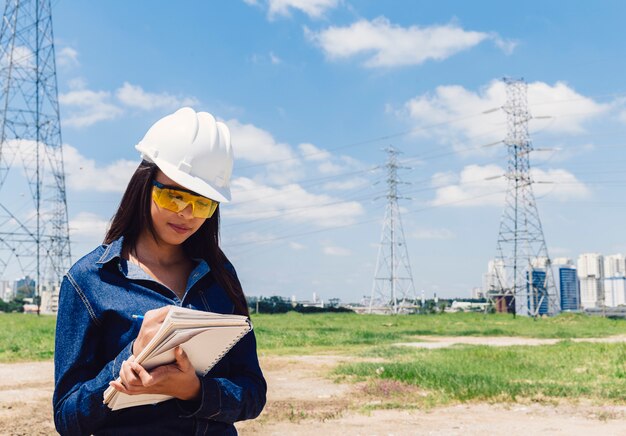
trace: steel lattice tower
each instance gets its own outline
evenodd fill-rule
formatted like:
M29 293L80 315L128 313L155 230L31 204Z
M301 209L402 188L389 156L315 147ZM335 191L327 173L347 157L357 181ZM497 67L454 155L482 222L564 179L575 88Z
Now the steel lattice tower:
M503 309L505 303L509 311L524 316L536 316L542 314L556 314L560 310L549 257L532 187L533 182L530 172L529 154L533 150L529 135L528 126L530 117L527 105L527 84L522 80L504 79L506 85L507 101L503 108L506 113L508 131L505 140L508 150L508 166L506 176L508 184L497 245L497 256L495 264L496 284L489 292L489 296Z
M35 279L38 297L43 288L56 285L70 264L71 260L57 83L50 0L7 0L0 29L0 207L0 277L6 278L6 274L23 274Z
M415 307L416 299L408 253L397 200L405 198L398 195L398 185L403 183L398 176L398 169L409 169L398 164L398 157L399 151L392 147L385 148L388 155L387 163L384 167L387 171L387 177L386 181L388 186L387 203L383 225L369 308L370 314L374 311L394 314L405 313Z

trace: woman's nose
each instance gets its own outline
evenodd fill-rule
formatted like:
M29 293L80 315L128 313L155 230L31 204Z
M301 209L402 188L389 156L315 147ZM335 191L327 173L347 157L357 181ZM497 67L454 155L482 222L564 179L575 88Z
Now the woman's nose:
M177 214L187 219L189 219L193 217L193 207L192 203L188 203L186 207Z

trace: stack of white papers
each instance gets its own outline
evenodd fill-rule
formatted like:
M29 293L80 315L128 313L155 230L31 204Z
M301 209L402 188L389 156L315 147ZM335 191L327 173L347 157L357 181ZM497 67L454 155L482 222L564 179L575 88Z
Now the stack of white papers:
M252 329L251 323L247 317L239 315L230 315L205 312L176 306L172 306L159 330L134 360L148 370L161 365L173 363L175 359L174 349L179 345L183 348L199 376L203 376L247 333ZM104 391L104 402L113 410L117 410L140 405L153 404L171 399L171 396L159 394L149 394L129 395L119 392L111 386Z

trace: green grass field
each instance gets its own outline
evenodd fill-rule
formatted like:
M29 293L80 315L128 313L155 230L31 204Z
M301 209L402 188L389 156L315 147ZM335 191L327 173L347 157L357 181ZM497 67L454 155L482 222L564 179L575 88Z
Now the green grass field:
M617 320L573 314L564 314L553 318L535 319L495 314L487 315L472 313L400 316L360 315L347 313L333 314L301 314L292 312L279 315L253 315L252 319L257 337L259 351L274 354L307 354L324 352L341 353L353 353L375 346L411 341L416 335L451 336L513 336L568 339L572 338L601 337L626 333L626 320ZM0 362L27 360L44 360L53 357L55 317L13 313L9 314L0 313Z
M485 400L490 401L515 401L521 399L539 400L566 398L570 399L585 398L621 403L626 402L626 343L576 343L565 339L554 345L497 347L481 346L457 346L445 349L409 349L402 347L384 347L376 351L375 356L385 356L384 361L352 363L338 367L335 372L341 378L369 382L371 386L389 386L388 380L397 382L396 388L406 385L418 387L422 390L418 396L403 395L405 404L444 403L451 401Z
M392 316L341 314L307 314L289 313L281 315L252 315L260 354L296 355L322 353L355 356L354 363L339 366L333 375L339 379L360 382L366 387L364 393L383 400L375 407L419 407L423 405L476 400L499 401L515 401L526 398L533 400L586 398L617 403L626 403L626 343L577 343L570 340L576 338L602 337L626 334L626 321L572 314L565 314L551 318L533 319L503 315L488 315L468 313L410 316ZM56 317L0 313L0 362L9 362L52 359ZM444 349L416 349L391 345L398 342L411 342L418 336L514 336L563 339L555 345L496 347L463 345Z
M52 359L54 350L54 333L56 321L56 317L46 315L38 316L30 314L16 313L12 313L8 314L0 312L0 362L9 362Z
M301 314L293 312L282 315L254 315L252 319L257 336L259 348L264 351L283 354L302 354L331 351L351 353L356 349L370 346L412 341L417 335L450 336L519 336L523 337L569 339L573 338L602 337L621 334L626 334L626 320L619 320L575 314L563 314L557 317L536 319L497 314L486 315L474 313L463 313L428 315L394 316L343 314Z

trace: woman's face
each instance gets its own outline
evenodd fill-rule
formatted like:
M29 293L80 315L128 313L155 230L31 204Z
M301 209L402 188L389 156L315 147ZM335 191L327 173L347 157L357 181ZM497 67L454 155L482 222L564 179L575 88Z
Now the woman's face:
M159 243L163 243L171 245L180 245L200 228L206 219L193 217L192 212L192 205L188 204L186 208L179 212L174 212L161 207L153 200L151 202L151 216L153 224ZM158 169L155 178L161 184L184 188L172 180Z

